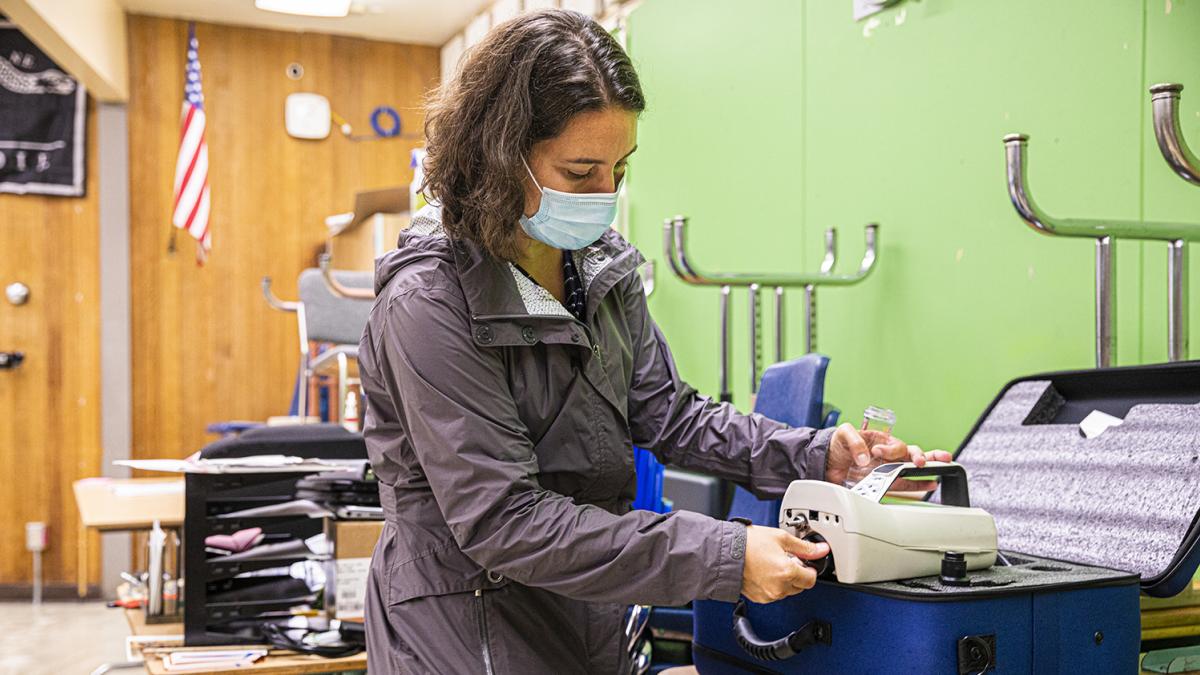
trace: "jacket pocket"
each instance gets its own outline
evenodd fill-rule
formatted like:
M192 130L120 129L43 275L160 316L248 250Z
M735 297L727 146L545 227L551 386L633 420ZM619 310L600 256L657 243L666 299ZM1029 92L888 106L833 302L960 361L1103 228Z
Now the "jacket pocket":
M484 588L498 588L510 583L506 577L488 579L485 571L463 553L452 539L438 547L406 560L400 559L390 564L388 604L394 605L414 598L471 592Z

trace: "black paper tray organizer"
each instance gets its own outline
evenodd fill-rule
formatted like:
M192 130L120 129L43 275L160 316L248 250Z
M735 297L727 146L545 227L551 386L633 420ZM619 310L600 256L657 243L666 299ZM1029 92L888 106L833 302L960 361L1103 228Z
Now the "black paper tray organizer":
M296 583L290 583L280 576L238 577L244 573L283 567L315 557L307 549L264 559L238 560L206 552L205 537L214 534L228 534L247 527L261 527L266 535L293 541L306 539L323 532L323 519L291 516L221 517L225 514L247 508L285 503L293 500L296 482L307 474L294 472L269 473L187 474L185 478L184 563L185 594L184 601L184 633L186 646L232 644L258 638L255 622L286 617L293 606L320 603L320 593L302 592Z
M285 567L316 556L300 547L288 553L264 559L245 560L235 556L221 556L208 553L203 540L211 534L228 534L250 527L259 527L273 540L292 541L303 540L323 532L323 519L292 516L227 516L234 512L289 502L295 498L297 482L314 474L301 472L278 472L187 474L185 479L184 562L184 630L186 646L230 644L261 639L256 626L267 620L285 620L294 606L321 602L321 593L304 593L294 584L289 585L280 575L243 577L247 573ZM331 423L257 428L213 442L200 451L203 459L232 458L262 455L282 455L308 458L368 460L363 436Z
M955 455L969 473L972 506L982 507L996 518L1000 549L1038 557L1063 560L1138 574L1143 593L1156 597L1175 596L1188 585L1200 564L1200 376L1200 361L1169 364L1048 373L1017 379L1007 384L981 417ZM1091 439L1084 436L1079 425L1096 411L1122 420Z

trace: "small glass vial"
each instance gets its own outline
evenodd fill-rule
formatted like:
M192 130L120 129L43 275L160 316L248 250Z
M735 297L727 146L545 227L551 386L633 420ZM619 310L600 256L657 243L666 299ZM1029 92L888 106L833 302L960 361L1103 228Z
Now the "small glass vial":
M873 406L869 406L864 410L861 430L865 431L869 430L876 431L890 435L895 425L896 419L895 413L890 409Z

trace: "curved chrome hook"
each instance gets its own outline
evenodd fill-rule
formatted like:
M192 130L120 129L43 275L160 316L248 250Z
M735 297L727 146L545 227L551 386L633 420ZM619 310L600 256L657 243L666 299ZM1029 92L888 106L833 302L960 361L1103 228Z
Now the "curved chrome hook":
M675 245L673 218L665 218L663 228L663 253L668 265L675 276L685 282L690 282L688 275L684 272L677 256L677 248Z
M1154 131L1157 143L1164 158L1177 175L1194 184L1200 185L1200 160L1189 149L1182 137L1179 121L1179 102L1183 85L1175 83L1162 83L1150 87Z
M278 298L272 291L272 278L269 276L264 276L261 281L261 286L263 294L269 306L280 311L294 312L298 311L300 307L300 303L295 301L284 301Z
M358 288L346 286L338 281L334 275L330 263L331 256L326 252L319 256L318 262L324 281L332 293L338 297L361 300L373 300L376 296L371 288Z
M1098 367L1111 367L1116 353L1116 345L1114 292L1115 288L1113 236L1119 233L1135 233L1134 238L1150 238L1148 230L1152 224L1138 222L1075 220L1055 220L1036 207L1028 193L1026 178L1026 147L1028 136L1021 134L1009 134L1004 137L1008 191L1011 202L1022 220L1037 232L1050 235L1093 238L1096 244L1095 280L1096 358Z
M754 284L766 287L801 287L811 285L821 285L838 286L855 284L863 280L873 268L877 260L877 246L878 224L870 224L864 227L866 246L859 269L854 275L834 275L823 272L816 274L793 274L781 273L764 275L744 274L717 274L698 271L688 258L686 247L686 231L687 219L681 215L667 221L670 231L664 231L664 250L673 272L682 280L693 285L736 286L747 287ZM826 247L826 256L820 269L824 270L827 263L831 271L835 256L829 248L832 243L827 232Z
M692 269L684 253L683 234L683 228L686 224L687 217L680 215L664 220L664 246L667 259L674 274L686 283L701 285L705 285L705 281Z
M831 274L836 264L836 245L837 233L835 228L828 228L825 233L825 254L820 267L820 274L825 275Z
M1023 134L1009 134L1004 137L1008 191L1010 199L1018 214L1025 223L1038 232L1050 235L1099 239L1105 237L1169 241L1180 240L1195 241L1200 240L1200 226L1167 222L1055 218L1039 208L1030 197L1027 181L1027 153L1026 148L1029 137Z
M1037 232L1050 235L1059 234L1048 216L1039 210L1028 193L1026 177L1026 149L1029 136L1022 134L1008 134L1003 139L1006 151L1006 167L1008 191L1010 199L1018 214L1024 222Z
M877 241L879 226L878 224L869 224L864 228L865 244L864 256L861 261L859 269L855 276L857 282L866 277L872 270L877 260Z

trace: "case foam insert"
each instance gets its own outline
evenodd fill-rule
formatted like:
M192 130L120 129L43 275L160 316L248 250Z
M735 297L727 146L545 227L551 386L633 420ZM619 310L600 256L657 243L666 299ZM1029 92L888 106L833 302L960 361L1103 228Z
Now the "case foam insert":
M985 570L967 572L972 585L968 587L942 584L937 576L869 584L864 585L886 593L913 596L933 596L987 594L1002 590L1012 591L1039 587L1112 582L1128 578L1133 583L1130 573L1121 571L1004 551L1003 554L1011 565L1004 565L998 560L997 565Z
M1123 423L1090 440L1083 437L1077 424L1048 424L1064 401L1049 381L1021 381L1008 389L964 447L961 456L968 473L971 504L989 511L996 519L1000 549L1139 573L1145 580L1166 573L1200 509L1200 404L1145 404L1132 406Z

